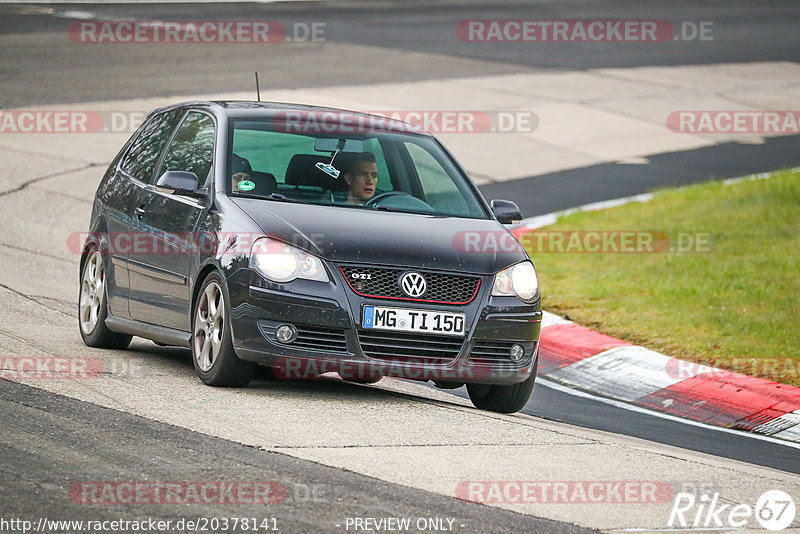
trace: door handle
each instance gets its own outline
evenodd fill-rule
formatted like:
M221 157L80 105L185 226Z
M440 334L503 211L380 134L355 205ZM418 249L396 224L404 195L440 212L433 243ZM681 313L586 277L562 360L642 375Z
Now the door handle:
M142 204L134 210L137 220L141 220L145 212L144 206L146 205Z

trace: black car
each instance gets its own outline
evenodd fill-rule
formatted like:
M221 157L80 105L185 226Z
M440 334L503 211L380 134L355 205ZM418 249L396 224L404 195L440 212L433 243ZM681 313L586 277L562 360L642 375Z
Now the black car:
M515 203L497 200L488 205L462 168L433 136L413 125L372 115L318 107L258 102L191 102L153 111L113 160L97 190L80 264L79 322L82 339L88 346L125 348L135 334L160 344L191 347L197 376L209 386L245 386L260 364L287 378L310 378L333 370L346 380L374 382L385 376L432 381L441 388L466 386L472 401L479 408L502 412L517 412L528 402L536 375L541 318L540 293L535 270L527 254L504 225L522 218Z

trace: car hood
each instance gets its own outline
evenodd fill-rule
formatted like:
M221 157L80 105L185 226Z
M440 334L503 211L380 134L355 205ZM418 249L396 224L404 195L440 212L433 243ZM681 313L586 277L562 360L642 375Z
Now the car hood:
M481 274L492 274L528 257L512 235L498 221L413 214L352 208L344 208L243 198L231 199L254 220L266 234L296 246L330 261L340 263L356 263L433 269Z

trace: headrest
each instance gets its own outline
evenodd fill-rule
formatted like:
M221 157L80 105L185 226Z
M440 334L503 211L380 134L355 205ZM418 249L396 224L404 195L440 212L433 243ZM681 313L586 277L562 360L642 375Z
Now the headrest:
M277 181L273 174L259 171L251 171L251 178L256 185L255 192L259 194L262 190L268 193L273 192L277 189Z
M343 178L335 179L315 167L316 162L330 163L330 157L325 155L301 154L296 154L291 159L286 171L285 183L290 185L301 186L299 185L320 187L327 190L336 190L345 188ZM338 168L338 157L334 162L334 166Z
M231 176L239 172L243 172L252 173L252 168L248 160L239 156L232 152Z

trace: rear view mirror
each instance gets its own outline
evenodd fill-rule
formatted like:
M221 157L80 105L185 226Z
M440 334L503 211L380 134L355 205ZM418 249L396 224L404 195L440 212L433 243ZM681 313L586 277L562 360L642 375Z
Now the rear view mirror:
M323 138L318 138L315 142L314 150L318 152L349 152L360 153L364 151L363 140L351 139Z
M167 171L157 180L156 187L162 190L172 193L181 195L198 196L197 190L199 186L199 179L193 172L181 171Z
M491 208L498 221L503 224L513 224L521 222L522 216L519 207L512 201L496 199L491 201Z
M337 180L341 171L334 167L333 164L336 157L340 152L346 152L363 153L363 141L354 139L318 138L315 142L315 150L319 152L329 152L333 153L330 163L319 162L315 164L317 168L331 177Z

